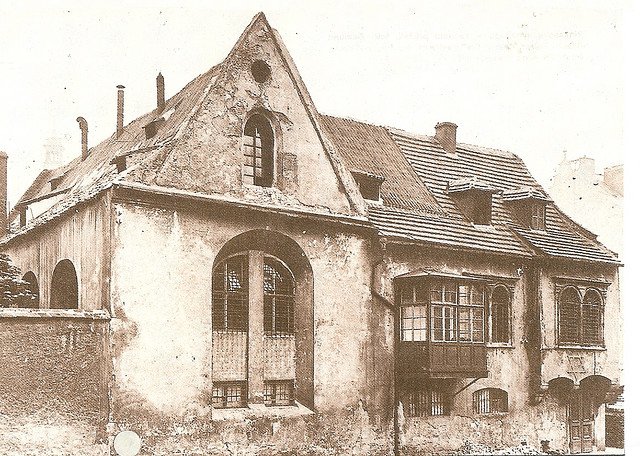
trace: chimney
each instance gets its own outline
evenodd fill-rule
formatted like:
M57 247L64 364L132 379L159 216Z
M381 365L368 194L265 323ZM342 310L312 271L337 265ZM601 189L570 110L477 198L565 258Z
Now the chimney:
M442 147L447 153L456 153L456 134L457 124L450 122L440 122L436 124L435 129L436 130L435 137Z
M116 138L120 137L123 131L124 115L124 85L118 85L117 88L118 89L117 96L117 123Z
M81 142L82 152L81 156L83 161L88 157L88 125L86 120L82 117L79 117L75 120L78 122L81 132Z
M157 113L160 114L164 110L165 104L165 91L164 78L160 71L156 78L157 92Z
M8 232L7 207L7 165L8 157L6 153L0 150L0 237L3 237Z

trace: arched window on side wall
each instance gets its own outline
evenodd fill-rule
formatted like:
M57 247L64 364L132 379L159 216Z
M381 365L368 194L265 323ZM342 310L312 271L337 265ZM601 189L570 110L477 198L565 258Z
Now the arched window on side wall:
M582 343L586 345L598 345L603 343L603 333L602 329L603 321L603 301L600 293L592 289L586 291L584 296L582 308Z
M576 288L568 287L561 292L558 304L558 344L566 343L571 344L575 344L579 343L580 309L580 297Z
M55 309L78 309L78 282L75 268L72 262L68 259L64 259L57 264L54 270L52 278L51 287L50 308Z
M273 185L274 163L274 134L271 126L267 118L259 114L254 114L246 122L243 132L243 150L244 160L242 170L242 174L243 182L246 183L265 187L269 187Z
M22 279L27 285L28 289L34 297L34 298L25 303L25 307L30 308L39 308L39 287L37 279L35 275L31 270L24 275Z
M502 285L498 285L493 290L491 297L491 342L500 343L509 343L511 338L511 320L510 315L511 295L508 289Z

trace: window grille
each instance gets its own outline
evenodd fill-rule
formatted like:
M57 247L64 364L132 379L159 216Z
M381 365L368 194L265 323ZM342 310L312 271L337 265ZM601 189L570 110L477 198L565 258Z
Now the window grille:
M508 396L507 392L496 388L485 388L477 391L473 393L473 408L476 414L485 414L503 412L508 412Z
M233 382L213 382L213 391L212 402L214 408L237 408L246 407L247 401L247 394L246 381L237 381Z
M497 286L493 291L491 295L491 341L498 343L509 343L510 341L511 322L510 313L510 303L511 299L509 290L503 286Z
M286 267L280 262L274 258L269 257L265 257L263 266L264 276L263 282L264 300L264 329L266 333L277 334L294 334L294 281L293 277Z
M446 385L437 383L428 383L424 385L412 385L405 388L403 404L405 415L409 417L442 416L450 413L451 394Z
M214 270L213 285L213 330L219 330L248 331L248 259L246 255L239 255L228 259L220 263Z
M273 131L268 121L264 116L258 115L254 115L247 120L244 130L243 141L243 153L244 157L243 170L243 182L266 187L271 186L273 182L273 162L274 144Z
M278 406L293 405L294 401L293 388L293 380L277 380L273 381L265 381L264 386L264 401L266 406Z

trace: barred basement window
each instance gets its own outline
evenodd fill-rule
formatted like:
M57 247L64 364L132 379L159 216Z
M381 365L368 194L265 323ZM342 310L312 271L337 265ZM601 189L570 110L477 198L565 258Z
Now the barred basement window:
M227 259L216 266L213 276L213 330L248 331L248 259L246 255L238 255Z
M293 380L273 380L271 381L265 381L264 386L264 403L268 406L286 406L294 404L293 385Z
M491 297L491 334L490 341L497 343L510 343L511 323L510 311L511 303L511 296L510 292L505 286L499 285L494 288Z
M440 416L445 415L449 415L451 399L450 394L444 385L436 384L428 384L423 386L413 386L405 391L403 403L405 416L410 417Z
M246 122L243 133L243 147L244 161L242 171L243 181L245 183L266 187L271 186L273 182L274 146L274 136L273 131L269 122L264 116L257 114L250 117Z
M473 393L473 408L475 413L480 414L486 414L502 412L508 412L508 395L506 391L495 388L485 388L477 391Z
M247 403L247 390L246 381L234 381L230 382L213 382L213 390L212 403L214 408L237 408L246 407Z
M263 266L264 274L263 286L264 294L264 329L265 333L278 334L294 334L294 317L293 313L294 305L294 279L291 273L282 262L272 257L265 257Z

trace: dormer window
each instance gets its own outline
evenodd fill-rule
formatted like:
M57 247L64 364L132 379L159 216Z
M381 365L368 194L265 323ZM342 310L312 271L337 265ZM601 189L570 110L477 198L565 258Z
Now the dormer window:
M351 172L359 188L361 194L364 199L370 201L380 202L381 200L380 188L383 181L384 181L384 177L363 171L357 170L352 170Z
M530 228L536 230L545 230L545 216L546 208L544 203L536 201L531 201L531 221Z
M466 217L473 223L477 225L490 225L492 217L492 195L497 191L488 185L474 178L464 178L449 183L447 191L465 217Z
M542 191L531 187L520 187L516 189L505 190L503 193L503 199L517 220L525 227L534 230L546 230L546 204L548 199Z
M243 149L244 161L242 171L242 177L244 183L266 187L270 187L273 183L274 145L274 136L273 131L269 122L265 117L259 114L254 114L246 122L243 133Z
M160 127L164 124L165 120L163 117L161 117L157 119L152 121L148 124L143 127L145 134L146 139L150 139L156 135Z

